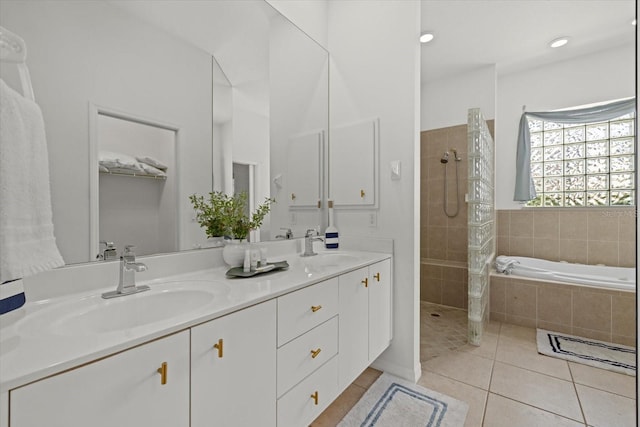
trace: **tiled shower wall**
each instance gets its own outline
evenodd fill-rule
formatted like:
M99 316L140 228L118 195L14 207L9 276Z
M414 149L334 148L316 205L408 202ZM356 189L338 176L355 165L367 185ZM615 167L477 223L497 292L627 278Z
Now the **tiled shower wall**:
M506 255L532 257L555 261L563 261L586 264L603 264L612 266L635 267L636 207L599 207L597 208L549 208L496 211L497 217L497 246L496 255Z
M467 228L468 214L467 205L464 201L464 195L467 191L467 124L421 132L421 299L429 302L467 309L467 257L468 249ZM444 166L440 161L444 152L455 148L462 159L458 164L460 207L458 215L454 218L448 218L443 211L444 187ZM453 213L455 206L455 169L452 152L447 168L449 198L448 211ZM493 135L493 121L487 121L490 131Z

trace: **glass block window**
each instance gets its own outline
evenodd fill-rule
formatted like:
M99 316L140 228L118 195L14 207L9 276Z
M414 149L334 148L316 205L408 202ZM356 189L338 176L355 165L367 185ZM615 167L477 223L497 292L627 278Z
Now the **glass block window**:
M564 207L635 205L635 139L635 113L631 113L606 122L578 124L562 124L533 119L528 120L531 137L531 170L537 197L527 203L527 206Z

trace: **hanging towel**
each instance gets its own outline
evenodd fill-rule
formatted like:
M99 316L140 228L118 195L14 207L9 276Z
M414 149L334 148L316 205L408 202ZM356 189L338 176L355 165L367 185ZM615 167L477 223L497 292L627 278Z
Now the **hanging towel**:
M513 269L515 265L520 264L520 262L512 258L505 256L498 256L495 261L495 267L497 272L506 274L507 275L511 274Z
M52 218L48 158L43 117L40 109L36 103L25 98L0 80L0 286L5 286L4 282L11 281L64 265L55 241Z
M22 279L15 280L9 281L0 284L0 315L15 310L25 304L25 297Z

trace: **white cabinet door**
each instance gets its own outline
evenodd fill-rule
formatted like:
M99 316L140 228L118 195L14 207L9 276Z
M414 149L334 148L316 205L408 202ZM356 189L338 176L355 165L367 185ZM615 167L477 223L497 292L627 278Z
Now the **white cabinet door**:
M189 426L189 331L184 331L115 355L10 391L10 427L88 427L138 426L170 427ZM158 370L165 364L166 383L162 384L162 375Z
M377 207L376 192L376 184L378 172L377 145L377 120L370 120L357 123L333 128L331 133L329 154L330 158L329 164L330 172L330 197L334 202L336 207Z
M388 259L340 276L339 285L340 308L339 313L339 371L340 387L342 391L365 370L389 345L392 335L392 327L391 260Z
M276 426L276 301L271 300L192 328L191 357L191 427L222 426L228 427L259 426L263 427Z
M339 315L339 381L341 391L345 389L368 365L368 270L366 267L339 276L339 302L340 306Z
M388 259L369 266L369 359L372 363L388 346L392 336L391 323L391 304L392 300L391 287L391 261Z

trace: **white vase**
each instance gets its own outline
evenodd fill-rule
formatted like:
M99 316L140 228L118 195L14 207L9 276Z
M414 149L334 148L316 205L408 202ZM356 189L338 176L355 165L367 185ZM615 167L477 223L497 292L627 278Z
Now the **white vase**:
M249 248L249 243L245 240L232 239L232 240L227 240L223 249L223 261L231 267L238 267L243 266L245 254L245 250Z

